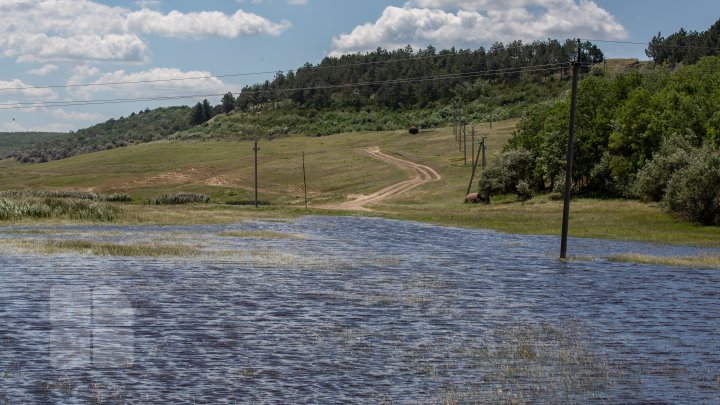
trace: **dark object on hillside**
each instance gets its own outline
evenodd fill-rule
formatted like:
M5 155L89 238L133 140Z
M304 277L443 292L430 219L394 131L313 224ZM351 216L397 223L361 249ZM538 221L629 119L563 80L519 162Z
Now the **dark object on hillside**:
M411 126L409 129L409 133L414 135L419 133L419 129L415 126Z
M480 202L480 198L478 193L470 193L466 195L464 201L466 203L476 203Z

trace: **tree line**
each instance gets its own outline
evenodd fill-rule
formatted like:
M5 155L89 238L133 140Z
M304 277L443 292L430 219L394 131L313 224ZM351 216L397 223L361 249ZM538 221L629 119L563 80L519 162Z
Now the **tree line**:
M190 124L187 118L190 108L185 106L175 107L159 108L152 110L147 109L118 119L114 119L49 140L18 147L5 155L24 163L38 163L67 158L75 155L126 146L132 144L148 142L165 138L171 134L190 128Z
M688 64L693 64L699 61L701 57L706 56L716 55L717 51L720 46L720 19L706 31L699 32L695 31L687 31L683 28L667 37L665 37L660 33L653 37L646 50L646 55L651 58L658 64L666 64L674 65L679 63Z
M645 73L634 72L612 76L602 74L585 77L579 84L577 104L575 158L572 180L578 193L593 196L635 198L660 202L667 208L684 218L706 224L720 225L720 86L720 57L712 56L701 58L697 64L674 68L659 66ZM566 151L568 139L569 97L550 104L539 104L528 110L506 148L479 183L480 192L485 200L496 194L515 193L523 200L534 193L560 192L564 184Z

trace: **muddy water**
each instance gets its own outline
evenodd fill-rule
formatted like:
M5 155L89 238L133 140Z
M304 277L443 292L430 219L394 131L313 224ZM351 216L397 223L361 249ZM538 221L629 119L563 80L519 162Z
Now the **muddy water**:
M102 240L115 243L158 242L199 246L203 254L190 258L99 257L75 252L41 256L10 252L0 257L0 403L319 403L396 401L406 403L449 401L490 402L522 399L528 402L622 402L711 403L720 401L720 270L610 263L602 260L558 262L556 238L457 229L378 219L310 217L289 223L261 222L219 226L179 227L95 227L5 228L0 238ZM580 239L570 241L570 255L603 257L613 253L696 254L699 249ZM220 236L219 232L260 230L299 235L303 238L266 239ZM40 229L53 233L21 234L7 232Z

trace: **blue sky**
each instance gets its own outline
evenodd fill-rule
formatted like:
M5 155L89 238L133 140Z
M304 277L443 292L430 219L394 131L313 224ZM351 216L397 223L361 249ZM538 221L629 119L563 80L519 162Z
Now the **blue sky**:
M393 49L410 44L416 48L432 45L438 48L477 48L498 41L582 38L646 43L657 31L667 35L682 27L691 30L705 30L720 17L720 3L716 0L679 1L665 0L433 0L155 0L133 1L95 0L0 0L0 131L69 131L153 107L196 103L197 99L92 105L54 106L47 103L126 99L237 92L245 85L266 80L272 73L219 78L215 76L294 69L307 62L316 63L326 56L368 51L380 47ZM645 58L643 45L598 43L608 57ZM126 83L151 80L155 83Z

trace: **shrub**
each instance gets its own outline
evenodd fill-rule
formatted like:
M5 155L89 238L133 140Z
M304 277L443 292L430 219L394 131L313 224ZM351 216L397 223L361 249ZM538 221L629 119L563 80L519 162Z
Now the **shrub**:
M646 164L638 173L633 189L634 194L646 200L654 201L658 201L662 200L671 177L677 172L687 167L697 154L699 149L693 148L689 141L685 137L677 136L672 136L664 141L659 151L654 155L653 160Z
M154 201L155 205L175 205L197 203L208 203L211 201L209 197L205 195L197 193L172 193L170 194L164 194L160 196L156 197Z
M534 168L534 158L531 152L522 148L504 151L484 173L479 182L479 195L482 200L487 200L491 195L504 194L512 192L520 194L517 187L522 183L527 186L527 190L522 190L529 192Z
M707 225L720 225L720 151L711 145L705 145L687 165L673 174L668 182L663 202L668 209L683 218Z

